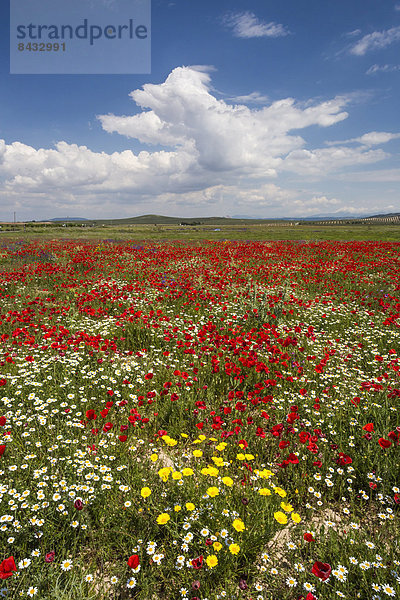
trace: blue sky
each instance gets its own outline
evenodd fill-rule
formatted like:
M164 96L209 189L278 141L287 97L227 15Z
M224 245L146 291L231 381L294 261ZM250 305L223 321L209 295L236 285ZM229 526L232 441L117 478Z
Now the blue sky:
M400 1L387 0L326 0L234 1L152 0L152 64L151 75L9 75L9 14L6 1L0 7L0 220L10 220L15 210L20 220L71 216L115 218L151 213L179 216L244 215L261 217L306 216L317 214L372 214L400 211Z

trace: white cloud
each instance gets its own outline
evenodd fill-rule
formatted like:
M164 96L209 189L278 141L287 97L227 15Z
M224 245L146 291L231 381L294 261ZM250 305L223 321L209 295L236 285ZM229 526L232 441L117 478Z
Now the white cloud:
M373 170L353 172L348 174L344 174L340 176L340 179L357 182L364 182L387 183L400 182L400 168L388 169ZM400 206L398 206L396 210L400 210Z
M361 30L360 29L357 29L350 31L344 34L344 37L353 38L351 37L356 37L361 34Z
M295 172L301 175L315 176L320 177L327 174L349 166L374 163L384 159L390 156L380 149L366 151L362 147L356 148L343 147L333 148L326 148L311 150L302 149L291 152L282 163L282 168L286 170Z
M355 44L350 49L350 53L360 56L365 55L368 51L380 49L384 48L393 43L400 41L400 25L387 30L381 31L376 31L370 34L364 36Z
M241 95L228 98L228 100L241 104L266 104L270 101L267 95L263 95L256 91L246 95Z
M304 180L320 178L349 166L371 164L389 156L380 149L369 149L374 145L383 143L399 135L395 133L371 132L353 140L359 144L356 148L340 147L308 149L300 132L310 126L328 127L347 119L348 113L343 109L351 102L349 97L340 96L324 102L297 103L293 98L285 98L260 107L250 107L243 104L231 104L213 95L210 75L205 67L180 67L173 70L163 83L145 85L129 94L136 104L136 114L122 116L111 114L97 116L104 130L138 140L150 149L135 153L130 150L115 153L94 152L87 147L60 141L52 148L34 148L20 142L8 144L0 140L0 185L0 196L9 207L11 201L50 210L60 207L85 207L84 216L88 214L89 207L96 207L96 213L105 215L114 213L111 201L117 203L120 211L135 214L132 205L153 205L151 212L170 212L175 205L175 214L181 214L184 206L188 215L192 200L198 213L203 206L205 214L211 214L210 206L229 205L253 203L256 209L286 206L289 211L291 201L298 197L278 184L277 177L291 171Z
M266 23L261 21L250 11L240 13L229 13L223 17L223 22L227 27L231 28L235 36L241 38L277 37L286 36L289 32L283 25L272 22Z
M386 143L394 139L400 138L400 133L378 132L374 131L362 135L358 137L347 139L349 140L334 141L330 141L326 142L326 146L331 146L347 144L356 142L369 147Z
M345 97L338 97L328 101L306 107L298 106L292 98L282 99L260 109L251 109L244 105L231 105L214 97L210 92L210 77L208 73L181 67L173 70L163 84L145 84L142 90L136 90L129 95L144 111L132 116L101 115L97 116L105 130L136 138L145 143L172 146L191 155L200 168L212 172L233 171L253 174L257 169L268 170L271 174L278 168L283 157L289 152L304 145L302 136L289 134L291 130L305 128L312 125L326 127L342 121L349 115L341 109L349 102Z
M389 65L387 64L383 65L373 64L366 72L367 75L371 75L375 74L379 72L392 72L399 71L400 69L400 65Z

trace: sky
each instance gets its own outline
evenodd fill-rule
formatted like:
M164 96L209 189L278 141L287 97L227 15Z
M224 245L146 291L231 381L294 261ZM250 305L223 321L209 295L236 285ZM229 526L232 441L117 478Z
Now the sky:
M179 0L151 0L151 74L63 75L10 74L10 19L8 1L0 3L0 221L13 220L39 220L57 217L124 218L148 213L181 217L244 216L263 218L321 215L370 215L400 211L400 1L382 0ZM109 0L90 0L100 5Z

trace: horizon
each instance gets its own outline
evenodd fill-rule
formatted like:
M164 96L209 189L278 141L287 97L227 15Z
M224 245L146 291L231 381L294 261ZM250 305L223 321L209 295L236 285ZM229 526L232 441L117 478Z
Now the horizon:
M24 221L62 218L66 214L78 214L87 219L113 219L149 214L169 215L179 218L205 218L203 214L244 215L257 219L310 218L315 215L352 216L396 213L400 210L398 157L400 149L398 106L400 87L400 2L391 0L383 6L372 0L356 0L338 7L337 3L299 5L293 0L268 2L221 1L217 4L206 0L199 6L179 0L152 0L152 67L150 75L9 75L9 6L1 5L0 114L0 221L9 222L14 210Z

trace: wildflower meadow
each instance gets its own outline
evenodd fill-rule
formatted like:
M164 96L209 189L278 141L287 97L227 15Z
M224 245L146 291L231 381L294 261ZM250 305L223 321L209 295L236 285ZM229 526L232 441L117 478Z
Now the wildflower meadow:
M51 600L155 600L331 600L335 598L383 600L400 597L400 417L400 242L261 242L205 241L198 244L63 240L2 243L0 250L0 597Z

